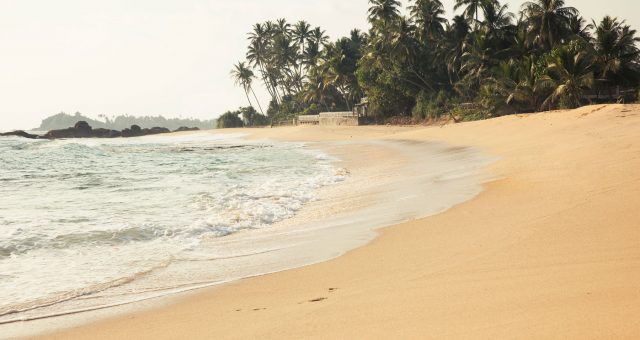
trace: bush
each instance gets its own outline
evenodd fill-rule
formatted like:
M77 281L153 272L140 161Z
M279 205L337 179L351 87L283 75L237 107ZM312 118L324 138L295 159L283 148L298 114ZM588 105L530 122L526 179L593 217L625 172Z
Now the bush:
M419 93L416 99L416 104L412 111L413 118L417 121L429 119L430 120L435 120L440 118L448 112L450 105L450 100L448 96L444 91L440 91L436 96L428 95L423 92Z
M216 122L216 126L221 129L226 128L232 128L243 127L244 125L243 121L239 116L241 113L241 111L228 111L219 117Z

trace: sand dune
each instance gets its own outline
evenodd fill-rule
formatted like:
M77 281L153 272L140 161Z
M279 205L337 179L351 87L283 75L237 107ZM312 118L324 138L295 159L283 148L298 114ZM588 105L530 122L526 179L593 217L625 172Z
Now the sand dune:
M640 339L640 105L588 106L577 110L513 116L441 127L374 127L340 128L299 127L247 131L254 137L309 141L386 139L445 142L453 146L475 146L501 159L487 170L500 179L488 184L481 195L442 214L386 228L374 242L326 263L251 279L197 293L160 308L122 316L50 335L44 338L71 339L279 338L326 338L565 339ZM370 152L367 162L385 162L385 153Z

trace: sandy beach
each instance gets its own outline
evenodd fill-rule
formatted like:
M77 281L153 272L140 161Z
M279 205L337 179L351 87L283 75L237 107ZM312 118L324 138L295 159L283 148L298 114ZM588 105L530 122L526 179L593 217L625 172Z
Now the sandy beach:
M485 170L492 180L480 195L441 214L385 228L373 242L336 259L310 266L249 279L201 291L156 308L115 317L47 335L42 339L134 339L323 338L552 339L638 339L640 334L640 105L599 105L572 110L510 116L483 121L431 127L293 127L230 131L249 134L251 138L313 142L322 149L322 142L384 140L445 143L452 147L475 147L498 160ZM336 149L334 153L342 154L356 171L372 164L386 164L394 155L385 150Z

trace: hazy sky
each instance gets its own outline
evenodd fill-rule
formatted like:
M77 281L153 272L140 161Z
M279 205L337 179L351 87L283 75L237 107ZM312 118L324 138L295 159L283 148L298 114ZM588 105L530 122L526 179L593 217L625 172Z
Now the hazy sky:
M113 115L126 113L136 115L158 114L208 119L247 103L243 91L233 85L229 72L234 63L244 59L247 33L256 22L285 17L291 22L303 19L326 30L332 39L345 35L353 28L366 29L367 0L108 0L0 0L0 130L37 127L42 118L61 111L71 113L79 111L93 117L99 114ZM607 13L622 18L635 28L640 29L640 3L636 0L568 0L568 4L579 8L586 18L600 18ZM510 9L515 12L524 1L509 0ZM455 0L443 0L450 16ZM264 107L268 98L259 90Z

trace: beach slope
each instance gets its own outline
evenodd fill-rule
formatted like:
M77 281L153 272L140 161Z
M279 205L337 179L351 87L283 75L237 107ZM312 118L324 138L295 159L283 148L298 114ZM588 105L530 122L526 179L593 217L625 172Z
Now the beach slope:
M319 141L326 140L384 139L415 141L439 141L455 146L473 146L501 159L488 169L496 178L478 197L438 215L384 229L376 240L339 258L316 265L245 280L194 294L166 306L131 314L44 336L57 339L117 339L328 338L563 339L640 339L640 105L601 105L566 111L510 116L491 120L436 127L393 128L389 127L329 128L305 127L254 130L253 137Z

